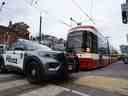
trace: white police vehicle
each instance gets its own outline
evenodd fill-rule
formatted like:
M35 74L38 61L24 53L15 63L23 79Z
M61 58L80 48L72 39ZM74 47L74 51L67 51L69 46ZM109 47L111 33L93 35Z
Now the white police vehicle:
M32 41L22 39L18 39L17 42L16 42L10 46L8 50L7 50L2 54L0 56L0 70L2 71L6 71L8 69L19 69L25 74L27 78L30 83L39 83L43 80L53 76L59 76L63 77L67 75L68 75L69 71L67 70L70 69L70 71L74 69L73 65L70 61L70 64L67 63L67 60L65 56L64 52L54 51L48 47L34 42Z

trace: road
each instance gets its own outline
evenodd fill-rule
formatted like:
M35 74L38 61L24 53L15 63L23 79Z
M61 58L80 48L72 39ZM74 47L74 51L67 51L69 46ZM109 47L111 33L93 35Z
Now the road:
M103 68L87 71L82 71L78 73L72 74L69 78L69 79L62 81L57 80L47 81L42 82L42 84L38 85L29 84L26 79L26 78L21 75L12 73L8 73L0 74L0 96L128 96L128 64L122 64L124 63L120 61Z

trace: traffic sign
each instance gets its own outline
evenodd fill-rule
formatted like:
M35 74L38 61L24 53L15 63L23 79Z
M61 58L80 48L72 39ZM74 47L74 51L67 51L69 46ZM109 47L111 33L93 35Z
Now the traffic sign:
M121 4L122 16L122 21L125 25L126 24L128 23L128 3L123 3L125 4Z

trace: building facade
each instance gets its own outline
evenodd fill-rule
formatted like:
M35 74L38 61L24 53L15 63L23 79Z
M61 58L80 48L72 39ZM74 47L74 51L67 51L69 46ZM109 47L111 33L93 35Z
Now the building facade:
M29 32L27 31L22 31L16 30L12 28L1 25L0 26L0 44L10 44L14 42L19 38L29 39Z

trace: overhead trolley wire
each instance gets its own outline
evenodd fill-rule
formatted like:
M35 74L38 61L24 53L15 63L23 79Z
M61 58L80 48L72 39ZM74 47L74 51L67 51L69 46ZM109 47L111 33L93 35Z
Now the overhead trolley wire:
M25 0L24 0L26 3L29 4L29 6L34 7L35 9L37 9L38 11L41 10L43 12L47 14L49 14L49 12L47 10L42 9L35 6L33 6L34 2L37 4L38 0L34 1L34 0L31 0L31 3ZM61 19L57 19L57 17L52 14L50 14L51 16L55 17L57 19L56 21L67 26L67 27L71 27L72 26ZM38 10L38 9L40 9ZM41 13L40 14L41 14Z
M72 0L73 4L86 16L87 16L92 23L95 24L94 20L84 11L78 3L74 0Z

